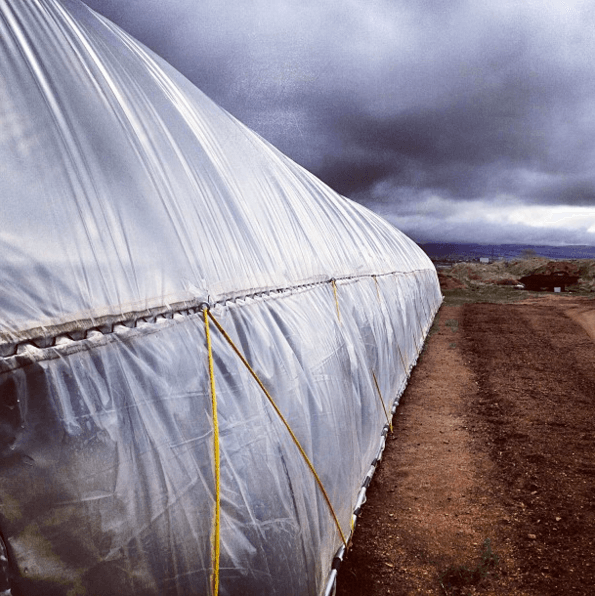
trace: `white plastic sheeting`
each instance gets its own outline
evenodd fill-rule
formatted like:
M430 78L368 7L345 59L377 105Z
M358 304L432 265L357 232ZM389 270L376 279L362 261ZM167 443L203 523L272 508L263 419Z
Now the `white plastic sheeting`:
M211 333L219 427L214 429L203 307L208 307L262 381L314 466L346 538L361 485L375 456L388 411L401 393L442 297L432 263L415 244L376 215L338 195L211 102L179 73L114 25L75 0L0 0L0 531L10 556L12 589L26 595L90 595L283 594L321 594L327 585L332 558L343 542L319 485L274 408L229 343L214 326ZM217 494L221 504L219 574L214 589L214 512ZM215 431L220 445L219 466L214 455ZM220 491L215 486L215 470L220 468Z

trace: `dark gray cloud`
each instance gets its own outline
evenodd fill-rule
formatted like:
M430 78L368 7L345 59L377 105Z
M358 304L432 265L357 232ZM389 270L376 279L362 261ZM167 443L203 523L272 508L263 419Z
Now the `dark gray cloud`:
M593 68L595 9L588 1L576 0L541 2L534 0L487 3L459 0L431 0L412 2L392 0L296 0L226 2L183 0L87 0L87 4L114 21L169 61L218 103L338 191L381 212L415 238L438 241L477 234L478 229L490 230L488 235L518 242L524 237L549 237L552 242L595 242L595 72ZM464 205L488 205L492 220L481 219L481 208L471 226L464 220ZM548 221L543 208L555 213L558 206L569 206L577 217ZM430 205L437 196L441 207L462 206L456 217L447 218ZM509 210L528 221L513 223L506 215ZM417 209L418 219L407 214Z

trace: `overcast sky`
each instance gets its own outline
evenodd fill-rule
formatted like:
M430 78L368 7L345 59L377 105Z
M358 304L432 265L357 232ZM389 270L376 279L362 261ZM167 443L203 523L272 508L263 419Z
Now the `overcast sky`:
M561 244L595 244L595 3L590 0L492 0L117 0L85 0L89 6L111 19L175 66L211 98L339 192L375 210L418 242L463 242Z

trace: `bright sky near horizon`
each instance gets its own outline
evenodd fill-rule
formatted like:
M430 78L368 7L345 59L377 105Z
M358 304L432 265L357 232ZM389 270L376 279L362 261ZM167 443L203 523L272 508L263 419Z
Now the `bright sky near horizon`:
M175 66L211 98L339 192L375 210L418 242L461 242L551 244L595 244L595 4L589 0L504 0L489 3L464 0L235 0L85 0L88 5L112 20Z

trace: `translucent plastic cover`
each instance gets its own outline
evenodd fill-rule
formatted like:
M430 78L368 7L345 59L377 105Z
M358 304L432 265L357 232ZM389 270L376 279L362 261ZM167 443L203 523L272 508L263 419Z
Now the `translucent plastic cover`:
M24 594L62 595L317 594L324 592L334 554L348 535L357 497L392 405L401 393L441 298L434 266L415 244L376 215L332 191L209 100L179 73L114 25L75 0L0 0L0 533L7 545L13 586ZM221 330L211 323L209 352L204 314L207 307Z

